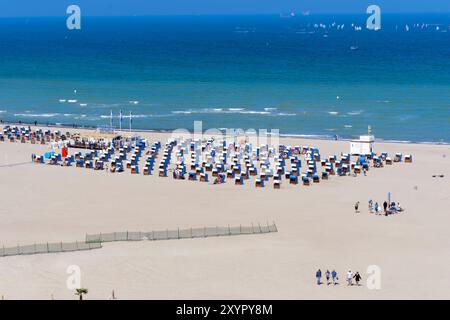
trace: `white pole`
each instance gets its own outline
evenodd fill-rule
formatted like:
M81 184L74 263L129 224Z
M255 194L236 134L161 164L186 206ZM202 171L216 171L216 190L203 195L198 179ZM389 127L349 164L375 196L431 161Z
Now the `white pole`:
M119 130L122 131L122 110L120 110L120 114L119 119L120 117L119 122Z
M110 116L110 129L112 132L113 120L113 113L111 109Z
M129 128L130 132L131 135L132 127L132 113L130 110Z

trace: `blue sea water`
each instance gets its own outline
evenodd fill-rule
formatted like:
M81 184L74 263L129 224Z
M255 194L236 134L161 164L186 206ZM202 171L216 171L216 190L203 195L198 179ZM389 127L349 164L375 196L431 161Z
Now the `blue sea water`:
M279 129L282 134L353 137L367 132L367 126L371 125L376 136L388 140L450 142L450 15L382 15L382 30L376 32L365 29L366 15L316 15L285 18L278 16L210 16L83 18L81 30L69 31L64 18L0 18L0 119L10 121L73 124L96 126L110 125L110 111L114 113L114 125L119 126L119 110L126 115L133 112L133 129L154 129L193 128L194 120L203 120L203 128ZM364 27L357 32L352 24ZM124 118L123 127L128 127L128 119Z

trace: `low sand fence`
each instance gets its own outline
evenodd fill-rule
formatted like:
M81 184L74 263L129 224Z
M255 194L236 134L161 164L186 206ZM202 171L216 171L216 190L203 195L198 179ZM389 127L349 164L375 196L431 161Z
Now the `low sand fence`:
M226 236L251 235L278 232L276 225L274 223L270 225L268 223L264 225L258 224L252 224L251 226L217 227L212 227L190 228L182 229L181 228L147 232L131 232L131 231L107 233L93 234L87 234L85 241L87 243L95 243L119 241L133 241L152 240L150 241L163 240L188 239Z
M264 225L258 224L252 224L251 226L219 227L209 227L178 229L168 229L160 231L142 232L131 232L127 231L123 232L104 233L96 234L86 234L86 238L84 242L74 242L44 243L28 245L20 245L12 247L0 247L0 257L51 253L68 252L88 250L102 248L102 242L124 241L161 240L187 239L225 236L252 235L278 232L276 225L268 223Z
M28 255L35 254L52 253L67 252L87 250L102 248L101 243L72 242L70 243L58 242L60 243L45 243L29 245L20 245L13 247L0 247L0 257L20 255Z

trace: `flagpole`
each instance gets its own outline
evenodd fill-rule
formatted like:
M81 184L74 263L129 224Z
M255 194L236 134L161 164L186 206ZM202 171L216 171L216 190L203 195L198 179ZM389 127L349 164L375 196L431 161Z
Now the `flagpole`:
M120 110L120 114L119 119L120 117L119 122L119 130L122 131L122 110Z
M132 113L130 110L129 128L130 130L130 134L131 136L132 128Z
M110 116L110 131L112 131L113 123L113 113L111 109Z

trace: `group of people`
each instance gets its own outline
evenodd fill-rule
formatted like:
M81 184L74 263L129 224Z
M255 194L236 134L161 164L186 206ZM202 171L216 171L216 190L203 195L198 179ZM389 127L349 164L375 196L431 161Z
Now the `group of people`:
M386 201L383 202L382 207L377 203L379 202L374 202L370 199L368 203L369 211L371 213L377 214L378 215L383 214L386 216L390 214L393 214L398 213L404 211L402 207L401 208L400 203L391 202L390 204Z
M354 275L351 270L349 270L346 275L347 284L348 286L352 286L354 285L353 280L354 278L356 286L360 286L360 282L362 279L361 275L357 271ZM338 280L339 280L337 272L333 269L331 272L327 269L325 273L325 277L327 285L333 284L334 285L339 285ZM322 283L322 272L319 268L316 272L316 275L317 285L321 285Z
M386 216L390 214L393 214L398 213L404 211L404 210L400 205L400 203L391 202L389 205L387 201L386 201L382 204L382 208L378 203L379 202L374 202L370 199L368 203L369 212L372 213L379 215L383 214ZM356 202L354 207L356 213L359 213L359 207L360 201Z

